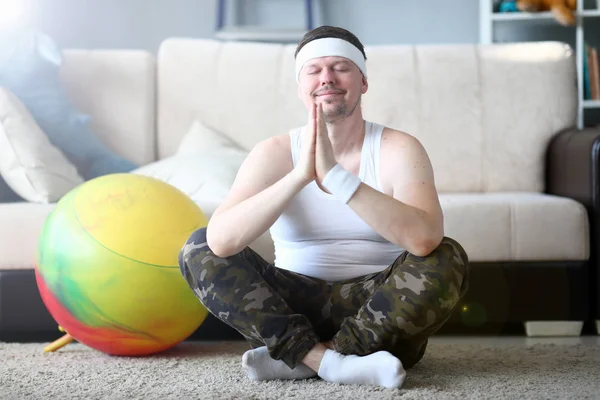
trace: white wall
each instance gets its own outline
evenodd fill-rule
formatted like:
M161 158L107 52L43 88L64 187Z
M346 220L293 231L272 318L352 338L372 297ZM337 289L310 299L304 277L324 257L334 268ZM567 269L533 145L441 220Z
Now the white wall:
M177 36L209 38L213 35L216 10L216 0L37 0L41 3L38 12L38 24L40 28L54 38L61 47L98 48L141 48L156 51L160 42L168 37Z
M0 4L7 1L37 3L37 25L56 40L61 47L98 48L140 48L156 52L161 41L168 37L179 36L203 38L212 38L216 26L217 0L0 0ZM324 24L342 26L354 32L365 45L400 43L418 44L439 43L477 43L479 24L479 0L314 0L316 8L316 25ZM238 20L242 23L281 27L293 27L304 26L304 0L228 0L229 21ZM496 36L499 41L544 40L560 40L574 45L576 32L553 23L533 24L518 22L502 24L498 27ZM594 20L598 22L587 27L586 38L600 37L600 20Z
M177 36L201 38L212 38L216 27L217 0L0 0L0 16L4 16L2 7L9 2L34 3L36 26L54 38L61 48L124 48L145 49L156 53L161 42L166 38ZM365 45L401 43L412 44L478 43L479 26L479 0L315 0L315 25L334 25L346 28L355 33ZM279 27L298 27L304 24L304 0L228 0L229 22L236 20L243 23ZM496 30L496 41L557 40L575 46L575 29L564 28L551 21L536 23L519 21L500 24ZM593 46L600 47L600 18L586 21L586 37ZM594 121L600 120L600 108L592 116ZM587 6L597 0L585 0ZM0 17L0 35L3 27Z
M38 2L38 26L56 40L61 47L106 48L141 48L156 51L160 42L165 38L175 36L212 38L216 24L217 0L33 0ZM317 25L324 24L342 26L352 31L366 44L411 43L472 43L478 41L478 0L315 0ZM245 23L284 27L304 26L304 0L228 0L231 21L237 16Z

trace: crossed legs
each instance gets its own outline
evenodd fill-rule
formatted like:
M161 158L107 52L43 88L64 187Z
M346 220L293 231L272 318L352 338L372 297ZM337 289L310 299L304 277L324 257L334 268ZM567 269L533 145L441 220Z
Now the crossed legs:
M379 273L339 283L330 283L273 267L249 248L229 258L217 258L206 245L206 229L200 229L192 235L180 253L180 267L184 277L201 302L217 317L240 332L254 348L243 355L243 365L250 379L301 379L317 375L330 382L372 384L388 387L400 387L404 379L404 369L412 367L424 355L427 339L445 323L454 307L468 289L468 259L462 247L452 239L445 238L439 247L427 257L417 257L405 252L390 267Z

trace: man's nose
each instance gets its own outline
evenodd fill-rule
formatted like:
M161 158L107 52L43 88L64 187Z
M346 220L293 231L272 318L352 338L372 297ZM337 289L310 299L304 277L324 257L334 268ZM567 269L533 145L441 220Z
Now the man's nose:
M330 69L326 68L324 68L321 72L321 84L322 86L330 84L333 84L335 80L334 75Z

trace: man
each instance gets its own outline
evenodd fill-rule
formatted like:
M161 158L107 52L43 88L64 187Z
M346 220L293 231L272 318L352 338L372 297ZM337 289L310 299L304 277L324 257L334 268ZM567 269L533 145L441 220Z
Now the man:
M401 387L406 371L423 357L428 338L444 324L468 287L468 259L462 247L443 235L443 217L428 156L418 140L406 133L363 120L360 101L368 86L364 47L353 34L341 28L322 26L307 33L296 48L296 69L299 95L309 111L308 125L257 144L246 158L226 199L215 212L206 228L194 232L180 253L181 272L201 302L217 317L240 332L254 348L243 355L242 365L249 378L256 380L309 378L317 375L328 382ZM275 265L270 265L247 246L269 229L275 244Z

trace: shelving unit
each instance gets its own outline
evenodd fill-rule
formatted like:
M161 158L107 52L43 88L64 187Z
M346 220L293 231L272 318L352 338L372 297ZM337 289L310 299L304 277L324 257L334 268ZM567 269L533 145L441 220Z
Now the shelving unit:
M259 26L239 25L226 25L227 6L228 0L218 0L217 19L215 37L219 39L226 40L255 41L278 42L296 42L300 40L307 31L313 29L314 25L313 0L304 0L304 26L297 28L272 28Z
M586 110L593 109L600 109L600 100L584 100L583 75L583 62L585 55L584 23L593 20L600 23L600 9L584 9L584 0L577 1L576 20L576 25L572 28L575 34L577 75L578 93L578 113L577 124L579 129L584 128L584 114ZM480 44L489 44L494 42L494 32L495 24L510 21L532 21L554 23L559 24L555 20L551 12L530 13L524 12L520 12L500 13L494 12L494 0L480 0Z

